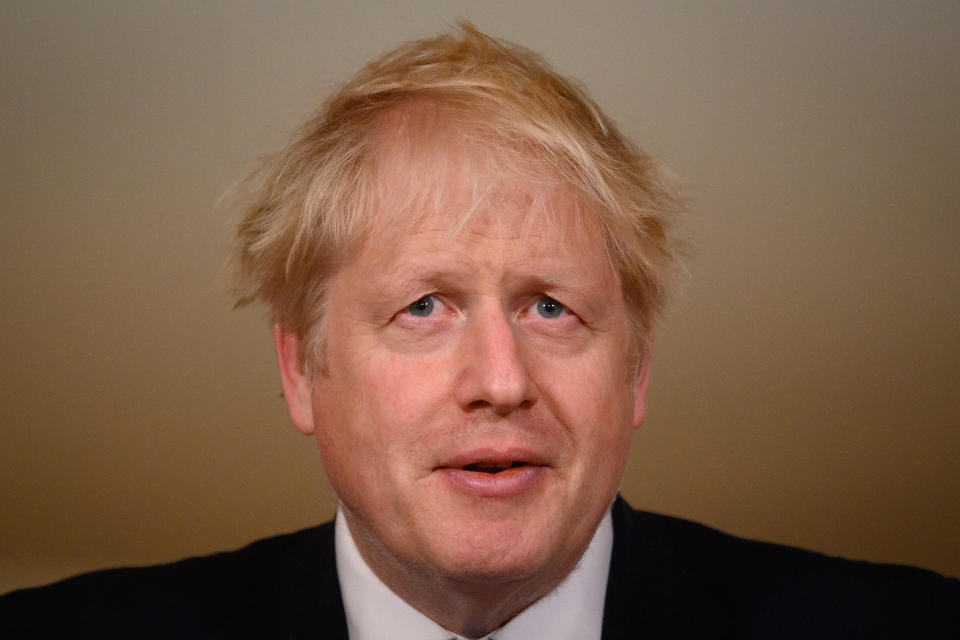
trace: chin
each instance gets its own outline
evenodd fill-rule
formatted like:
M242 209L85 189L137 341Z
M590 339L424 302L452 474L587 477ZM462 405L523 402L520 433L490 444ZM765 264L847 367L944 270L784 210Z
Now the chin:
M467 582L501 583L523 581L549 573L567 564L569 557L573 557L574 564L580 554L575 549L565 553L563 541L544 538L543 531L514 526L492 526L487 524L462 529L454 535L442 538L438 549L434 550L432 562L451 578Z
M479 556L474 553L460 556L448 564L444 572L448 578L467 584L475 583L482 586L526 582L551 572L551 563L545 561L539 557L514 557L508 558L483 555Z

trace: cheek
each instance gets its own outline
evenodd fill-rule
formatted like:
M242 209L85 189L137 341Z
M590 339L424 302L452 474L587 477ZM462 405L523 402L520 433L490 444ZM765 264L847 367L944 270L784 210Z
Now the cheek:
M342 465L359 466L361 459L366 467L385 471L395 462L409 457L415 443L422 440L430 418L436 414L445 386L438 373L439 368L391 354L379 357L368 357L336 370L315 389L314 410L317 440L325 465L329 469Z
M545 375L540 377L539 387L559 423L565 427L580 457L608 457L611 451L619 451L628 447L633 432L634 394L632 385L627 384L626 365L620 366L609 358L588 358L576 361L543 363Z
M426 419L438 410L438 403L448 395L449 383L443 360L439 358L429 359L393 354L385 354L379 357L370 359L356 382L355 390L345 389L344 393L357 393L357 389L362 390L363 397L361 409L379 423L374 429L385 437L384 446L407 440L423 427Z

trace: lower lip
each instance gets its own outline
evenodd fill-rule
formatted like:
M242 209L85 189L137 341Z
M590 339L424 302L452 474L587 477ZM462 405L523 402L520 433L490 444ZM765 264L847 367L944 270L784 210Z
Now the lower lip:
M472 471L459 468L441 468L436 471L457 490L479 497L510 497L529 491L535 487L549 468L532 464L507 469L495 474Z

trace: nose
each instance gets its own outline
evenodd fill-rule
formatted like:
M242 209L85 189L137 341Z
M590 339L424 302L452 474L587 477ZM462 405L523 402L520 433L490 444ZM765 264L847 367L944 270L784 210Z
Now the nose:
M517 409L532 406L537 400L537 389L529 374L521 345L516 334L516 329L503 311L498 309L476 315L468 321L468 327L462 338L462 367L457 387L458 402L467 411L489 408L498 415L507 415Z

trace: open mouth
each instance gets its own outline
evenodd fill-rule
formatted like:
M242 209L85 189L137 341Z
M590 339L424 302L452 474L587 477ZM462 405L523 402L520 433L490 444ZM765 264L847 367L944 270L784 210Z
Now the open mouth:
M518 448L511 451L502 449L497 451L485 451L475 450L452 456L442 465L435 469L438 473L438 477L455 491L469 495L491 498L506 498L524 495L536 495L537 488L550 479L548 472L550 465L544 457L532 451Z
M525 462L514 461L510 462L481 462L473 463L463 466L462 469L468 471L490 474L496 474L509 469L526 466L529 464Z

